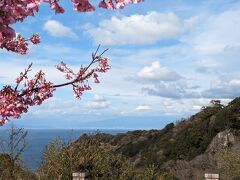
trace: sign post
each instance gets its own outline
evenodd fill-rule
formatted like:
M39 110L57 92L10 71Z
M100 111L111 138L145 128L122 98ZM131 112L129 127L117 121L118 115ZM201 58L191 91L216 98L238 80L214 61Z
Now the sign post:
M72 180L87 180L87 178L88 174L84 172L77 172L72 174L73 178Z
M205 173L204 177L205 175L205 180L219 180L219 174L217 174Z

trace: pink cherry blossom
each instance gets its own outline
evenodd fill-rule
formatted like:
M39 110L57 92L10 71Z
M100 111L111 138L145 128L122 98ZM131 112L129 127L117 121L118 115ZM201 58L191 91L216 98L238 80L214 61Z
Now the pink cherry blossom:
M125 2L122 0L115 0L116 4L116 8L119 9L123 9L125 6Z
M99 3L98 7L102 8L107 9L108 7L107 3L103 0L101 0Z
M22 36L18 37L14 29L10 26L18 22L22 22L26 17L30 16L34 16L36 12L38 12L41 3L49 3L50 8L54 10L56 14L60 13L64 13L64 9L60 5L58 0L2 0L0 3L0 48L15 52L21 54L26 54L28 49L29 41L34 44L38 44L40 42L38 36L33 35L31 38L25 38ZM115 2L112 0L101 0L98 7L108 9L120 9L124 8L126 4L131 3L138 3L144 0L115 0ZM87 0L70 0L73 4L74 9L78 12L90 12L95 10L95 7Z
M52 9L56 11L55 12L56 14L60 13L64 13L64 9L60 6L57 0L52 1L54 2L49 1L50 5L51 10Z
M80 99L84 91L92 90L89 84L91 78L93 78L95 83L99 83L98 74L96 73L103 73L107 72L110 68L108 64L109 59L101 57L101 56L106 50L101 53L101 55L97 55L98 47L97 51L92 55L92 60L88 66L82 66L76 73L63 62L55 66L60 72L64 73L66 78L67 82L62 84L54 84L51 82L46 80L44 72L41 71L37 72L33 78L29 78L28 74L31 70L32 64L31 64L15 79L16 87L8 86L4 86L0 91L0 126L1 126L8 122L12 118L20 118L22 114L28 112L29 107L32 106L40 105L46 100L53 96L53 92L58 88L64 86L72 85L74 96L79 99ZM95 64L95 67L92 66Z
M106 0L108 1L107 4L108 8L106 9L116 9L114 5L112 0Z
M36 44L40 43L40 36L37 34L33 34L31 38L30 37L30 41L34 44Z
M88 0L71 0L74 6L74 10L78 11L79 12L90 12L95 10L95 8L90 4Z

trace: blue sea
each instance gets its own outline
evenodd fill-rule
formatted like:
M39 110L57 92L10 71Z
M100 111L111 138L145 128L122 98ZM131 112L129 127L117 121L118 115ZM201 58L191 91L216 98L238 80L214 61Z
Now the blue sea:
M65 129L29 129L24 131L28 131L28 133L26 138L27 146L25 150L22 155L22 159L24 164L29 170L34 171L39 165L41 163L42 155L45 149L46 145L56 138L64 140L66 142L70 140L74 140L78 139L81 135L85 133L87 134L91 134L99 132L107 133L111 134L115 134L127 132L127 130L83 130L77 129L73 130ZM4 129L0 129L0 138L4 140L5 139L6 140L8 132L8 130Z

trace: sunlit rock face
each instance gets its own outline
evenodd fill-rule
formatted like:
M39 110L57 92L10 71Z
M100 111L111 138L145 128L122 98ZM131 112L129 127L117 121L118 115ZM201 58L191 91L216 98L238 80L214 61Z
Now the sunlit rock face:
M220 174L220 176L228 178L228 176L222 174L220 170L220 168L223 164L222 163L224 162L219 161L219 157L220 153L227 149L228 149L230 153L234 153L239 154L240 152L240 130L236 129L227 129L223 131L218 133L212 140L207 149L204 153L197 156L193 159L191 161L183 160L169 161L163 165L173 174L178 178L182 180L201 179L203 178L204 173L215 173Z

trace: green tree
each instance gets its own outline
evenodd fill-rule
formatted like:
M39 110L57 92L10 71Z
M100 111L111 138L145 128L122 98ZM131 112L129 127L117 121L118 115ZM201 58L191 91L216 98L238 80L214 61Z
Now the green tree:
M106 147L102 146L100 142L92 136L84 135L80 137L80 139L73 143L73 142L64 143L62 140L54 140L47 146L45 151L43 155L43 160L41 165L37 171L37 175L39 179L60 179L64 180L71 179L73 172L88 172L91 179L102 179L107 180L113 179L124 180L133 178L134 174L133 167L121 154L114 154L109 151L108 152Z

